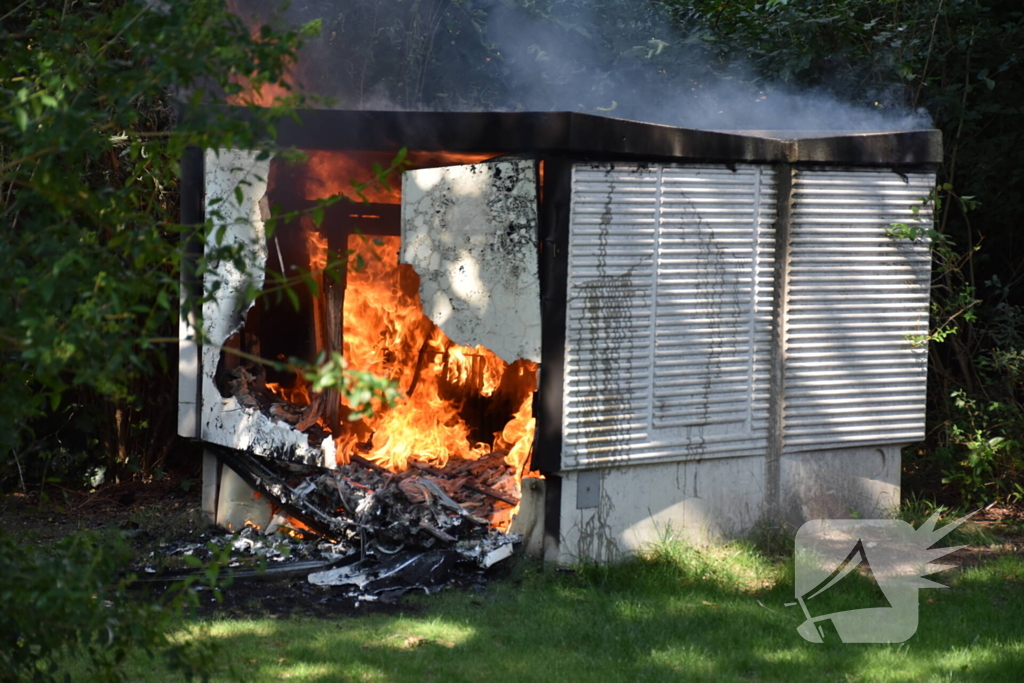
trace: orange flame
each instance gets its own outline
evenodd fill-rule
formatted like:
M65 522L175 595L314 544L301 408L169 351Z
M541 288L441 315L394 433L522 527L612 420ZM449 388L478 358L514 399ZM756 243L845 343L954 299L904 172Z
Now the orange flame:
M284 386L275 382L267 382L266 387L270 392L287 402L297 405L309 405L311 402L311 395L308 382L302 374L297 374L290 385Z
M419 279L411 266L398 264L399 237L370 238L354 235L348 240L353 262L348 277L344 314L344 354L350 368L369 371L395 380L404 396L396 406L358 423L336 439L337 451L344 461L355 452L395 472L409 468L411 459L442 468L452 459L476 459L496 449L507 449L506 464L515 470L513 496L519 497L518 484L528 461L533 439L532 395L536 387L536 363L522 360L510 365L483 346L468 347L455 344L424 315L419 296ZM467 416L478 419L488 414L505 416L498 432L483 434L467 422Z
M386 186L378 182L368 170L376 163L384 170L389 167L395 156L392 152L319 150L308 150L307 155L308 180L306 184L306 199L315 199L339 194L357 202L365 201L382 204L401 204L401 181L395 178L390 178ZM494 153L460 153L417 151L410 151L406 158L407 166L418 168L443 166L457 164L476 163L494 157ZM362 198L356 193L351 183L352 179L368 183L362 191Z
M496 450L505 453L488 468L475 484L510 500L520 498L520 481L527 472L534 438L533 395L537 387L537 364L521 359L509 364L485 347L457 345L425 316L419 296L419 277L411 266L398 263L400 237L350 235L347 244L349 259L343 310L343 355L350 369L369 372L395 381L402 395L395 406L358 421L344 423L334 438L339 463L347 463L355 453L391 471L406 471L414 463L440 468L450 464L476 460ZM376 163L385 168L391 156L384 152L312 151L309 155L305 199L316 199L340 192L354 198L348 178L366 178L366 169ZM328 261L327 239L308 220L303 219L311 273L323 291L323 271ZM466 155L415 151L407 155L412 168L481 161L493 155L485 154ZM398 183L387 186L370 184L362 194L370 202L399 205L402 191ZM309 389L299 380L291 387L267 386L291 402L309 404ZM497 501L489 518L493 525L505 530L519 507ZM325 349L326 297L314 297L315 328L319 347Z

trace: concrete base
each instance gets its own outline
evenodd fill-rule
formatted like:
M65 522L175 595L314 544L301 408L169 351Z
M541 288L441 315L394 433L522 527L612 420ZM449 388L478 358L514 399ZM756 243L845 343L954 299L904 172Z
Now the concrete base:
M892 446L823 451L785 455L780 460L780 519L795 529L810 519L844 519L856 516L863 518L883 518L889 515L898 507L900 500L901 464L901 448Z
M201 509L208 523L217 524L217 510L219 497L221 465L214 454L205 448L203 453L201 501Z
M900 446L882 446L783 455L779 469L779 505L767 500L765 457L742 457L562 473L561 487L547 487L552 491L560 489L557 551L545 555L561 564L584 562L613 562L671 538L697 544L744 535L771 518L796 530L805 520L821 518L880 517L899 504ZM555 546L554 525L549 524L548 547Z
M509 531L523 535L523 551L529 556L536 559L543 559L544 550L545 504L546 482L543 478L523 478L521 486L520 510L512 520Z
M901 447L883 446L789 454L782 457L778 467L780 496L776 506L766 499L766 465L764 456L729 458L561 473L561 477L523 480L521 510L510 529L523 535L526 554L564 565L582 562L612 563L669 538L699 545L747 534L761 522L775 521L794 531L810 519L878 518L887 516L900 502ZM203 510L213 522L230 529L241 529L247 521L264 528L270 517L270 505L231 470L220 465L211 453L204 454Z

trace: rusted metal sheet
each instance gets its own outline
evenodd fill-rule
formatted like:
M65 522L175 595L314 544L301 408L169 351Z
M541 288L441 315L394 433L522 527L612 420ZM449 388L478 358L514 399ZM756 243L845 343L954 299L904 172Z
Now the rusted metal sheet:
M798 170L794 182L788 315L786 324L784 396L785 452L870 444L906 443L923 438L926 394L927 350L920 340L928 332L930 249L926 240L892 239L887 232L895 222L931 228L931 208L924 202L934 186L935 176L929 173L900 174L878 170L863 169L846 171Z
M563 469L764 452L766 442L773 249L776 202L773 170L757 167L579 164L573 172L564 378Z

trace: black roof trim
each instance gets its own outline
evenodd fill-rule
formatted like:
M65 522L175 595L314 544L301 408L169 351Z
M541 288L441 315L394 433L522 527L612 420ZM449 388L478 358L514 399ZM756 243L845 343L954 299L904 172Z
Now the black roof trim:
M838 132L834 135L817 131L798 135L788 131L722 132L689 129L569 112L429 112L401 111L300 110L297 121L286 117L278 123L278 144L301 149L338 150L346 149L396 151L404 146L411 150L465 152L493 152L497 154L547 153L654 160L680 160L733 163L750 162L901 166L929 166L941 163L942 147L941 133L935 130L865 133ZM245 107L224 107L245 118L249 115Z

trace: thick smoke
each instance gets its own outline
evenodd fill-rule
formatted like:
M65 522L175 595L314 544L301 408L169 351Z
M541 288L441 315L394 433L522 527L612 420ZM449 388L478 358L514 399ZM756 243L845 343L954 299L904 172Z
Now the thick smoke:
M298 3L276 19L292 23L323 19L323 33L301 52L296 78L308 92L331 98L333 107L350 109L575 111L685 127L716 130L773 130L813 136L816 131L906 130L931 127L929 116L894 106L899 87L858 93L847 102L823 90L807 91L780 84L760 84L746 64L720 64L701 41L673 29L653 3L624 0L552 0L545 5L541 0L348 0L341 9L334 1ZM273 4L267 0L244 0L242 13L269 18Z

